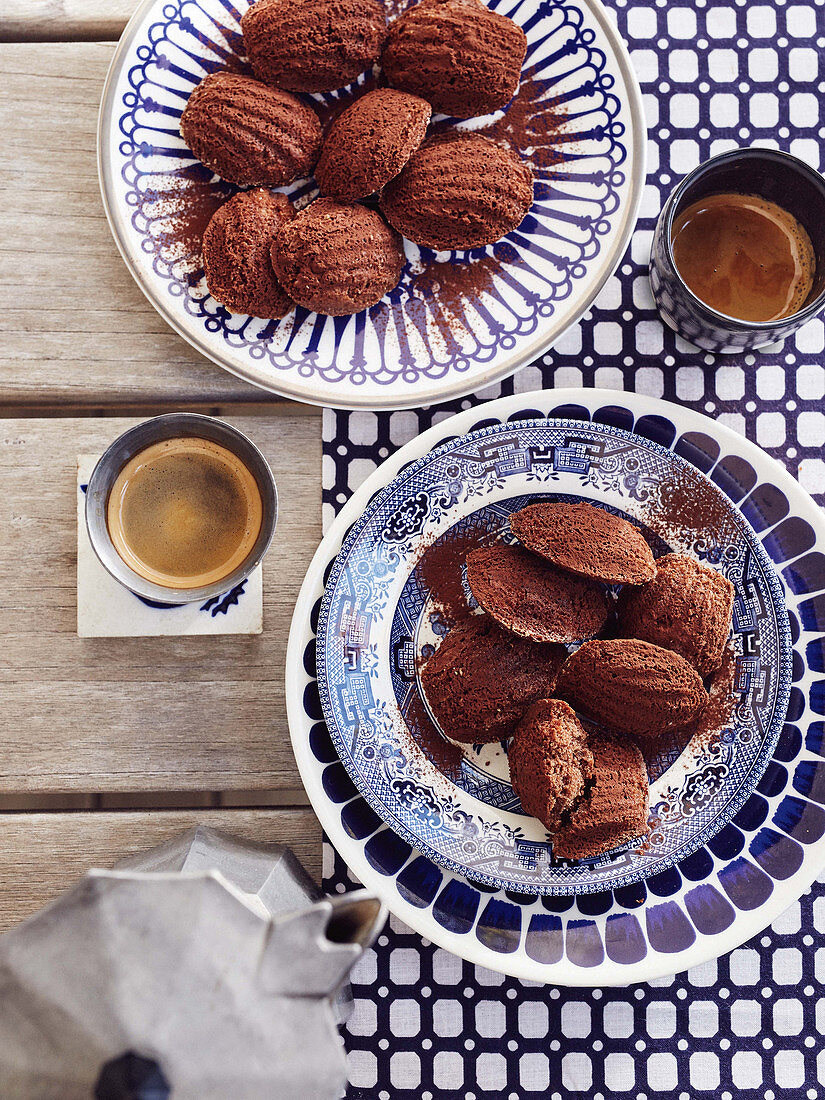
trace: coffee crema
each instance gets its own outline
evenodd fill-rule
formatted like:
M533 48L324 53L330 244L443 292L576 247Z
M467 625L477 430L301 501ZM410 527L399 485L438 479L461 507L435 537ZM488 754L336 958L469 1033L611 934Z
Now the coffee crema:
M757 195L724 193L707 196L691 204L675 219L672 235L673 258L678 272L691 291L707 305L731 318L754 322L775 321L792 315L802 308L812 288L816 265L814 250L808 232L792 215L776 204Z
M227 577L246 560L261 531L263 510L261 494L256 479L239 457L217 443L201 438L174 438L151 445L134 456L120 472L109 495L107 506L107 525L114 548L127 565L144 578L165 587L178 590L200 588Z

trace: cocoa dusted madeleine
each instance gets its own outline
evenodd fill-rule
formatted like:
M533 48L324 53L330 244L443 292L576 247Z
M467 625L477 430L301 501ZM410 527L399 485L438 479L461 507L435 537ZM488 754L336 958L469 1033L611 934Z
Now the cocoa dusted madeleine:
M422 669L421 682L429 705L443 733L454 740L467 743L490 743L508 738L531 702L552 694L558 670L566 656L565 648L555 645L538 645L504 631L486 616L474 615L453 628L444 638Z
M510 527L520 542L530 550L546 558L559 568L608 584L641 584L651 580L656 574L656 565L651 551L640 531L627 521L600 508L584 503L549 502L531 505L510 515Z
M648 776L641 752L632 741L598 736L589 742L593 758L593 780L585 797L576 805L567 819L553 837L552 851L554 857L575 860L590 859L642 837L648 832L649 804Z
M327 135L315 174L321 193L345 200L364 198L378 191L398 174L424 139L431 115L431 107L424 99L392 89L377 89L358 99L337 118Z
M623 636L645 640L678 653L688 661L704 679L719 667L730 632L734 589L730 581L717 571L687 556L668 554L656 560L657 571L654 579L641 587L623 590L619 602L619 631Z
M494 243L521 224L533 201L533 178L531 170L513 151L478 134L452 131L427 140L410 159L404 169L384 187L381 199L381 208L387 219L402 235L417 244L434 250L473 249Z
M467 582L479 605L502 626L516 634L540 642L570 643L590 638L599 633L609 615L610 599L601 585L559 570L522 547L497 543L470 551L467 557Z
M400 239L376 212L354 203L341 203L329 198L319 198L277 231L271 249L272 266L279 283L293 300L308 310L334 316L357 313L376 303L399 283L404 261L404 255Z
M460 118L488 114L506 105L516 93L527 46L525 32L510 19L489 9L481 0L421 0L391 23L381 60L389 84L427 99L436 110Z
M541 699L532 704L515 730L508 754L512 785L525 811L540 820L550 832L554 832L585 793L586 786L593 776L593 757L587 743L587 735L572 709L563 701L556 699Z
M383 4L377 0L258 0L242 15L241 26L245 49L256 77L275 87L300 92L326 92L347 85L377 61L386 36L386 17Z
M644 641L621 638L588 641L569 657L559 674L556 692L586 716L607 727L633 735L643 740L655 740L660 734L686 728L698 717L708 703L709 697L697 672L678 654Z
M293 309L293 303L278 283L271 266L270 253L271 244L278 227L296 216L292 203L285 195L261 189L252 189L235 195L216 211L208 224L203 237L203 258L207 286L211 295L232 313L250 315L262 318L281 318Z
M312 109L292 95L270 87L246 75L221 71L210 74L194 89L183 111L180 124L183 137L195 157L221 178L239 186L283 186L311 173L320 153L322 136L320 120Z

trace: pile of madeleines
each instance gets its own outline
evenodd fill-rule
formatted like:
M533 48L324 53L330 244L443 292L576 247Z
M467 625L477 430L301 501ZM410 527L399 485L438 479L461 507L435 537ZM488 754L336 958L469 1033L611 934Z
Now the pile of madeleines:
M423 667L421 678L427 701L444 734L456 741L483 744L510 739L508 755L513 787L526 812L537 817L551 834L554 858L590 859L647 833L650 794L644 753L655 752L676 735L685 740L707 720L711 701L706 685L722 666L731 626L734 591L728 578L690 557L670 553L655 560L640 530L622 518L588 503L535 503L510 515L510 531L519 544L500 541L471 550L466 559L466 582L483 614L469 614L450 631ZM566 647L583 642L570 654Z
M490 10L481 0L421 0L388 25L383 0L257 0L240 19L244 46L254 76L232 71L213 71L194 89L181 116L181 134L195 157L224 181L243 188L214 214L203 237L203 259L208 290L228 311L265 318L282 318L296 305L327 315L351 315L373 305L399 284L404 261L402 237L435 251L472 249L494 243L520 224L533 202L533 175L516 151L476 133L453 130L426 138L433 110L462 119L488 114L505 106L517 92L526 48L525 33L511 20ZM361 96L334 121L325 137L316 110L293 93L320 93L342 88L379 61L387 85ZM321 196L298 213L286 194L270 191L313 173ZM377 195L380 211L359 201Z

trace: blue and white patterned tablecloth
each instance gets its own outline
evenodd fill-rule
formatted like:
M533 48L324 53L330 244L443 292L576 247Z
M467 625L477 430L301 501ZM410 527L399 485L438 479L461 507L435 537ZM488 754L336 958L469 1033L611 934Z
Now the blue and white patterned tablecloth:
M741 1098L812 1100L825 1099L825 876L761 936L715 962L665 980L621 989L567 990L534 985L471 966L413 934L393 919L353 975L355 1011L345 1032L353 1100L526 1098L611 1097L737 1100ZM648 287L647 262L656 216L677 180L706 157L738 145L758 144L786 149L821 170L825 156L825 0L709 0L608 0L641 82L649 130L649 171L638 226L624 260L587 315L542 359L502 384L451 405L389 414L324 412L324 510L326 522L380 461L419 432L462 408L505 394L566 385L626 389L684 404L740 431L782 462L821 505L825 501L825 324L815 319L783 346L747 355L714 358L685 345L658 319ZM331 891L346 889L346 868L327 845L325 885Z

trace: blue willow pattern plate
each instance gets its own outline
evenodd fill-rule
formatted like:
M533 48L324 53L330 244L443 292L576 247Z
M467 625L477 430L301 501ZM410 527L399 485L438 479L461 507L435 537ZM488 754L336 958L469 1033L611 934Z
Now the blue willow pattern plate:
M602 391L549 391L502 399L452 418L410 443L374 474L345 507L316 554L296 608L287 662L287 689L293 745L307 790L327 832L359 879L378 892L397 915L423 935L466 958L518 976L566 984L623 984L681 970L744 942L808 887L825 861L825 680L825 554L825 525L816 507L786 472L745 439L699 415L653 399ZM486 533L498 531L509 510L527 499L549 496L595 500L637 521L655 548L691 552L726 572L735 585L736 706L729 726L663 762L651 790L655 824L650 842L577 865L549 861L540 825L518 812L503 769L468 750L459 777L447 779L409 733L403 719L405 702L416 686L414 653L430 643L440 626L416 577L415 543L464 523ZM706 502L691 514L713 517L712 527L690 533L687 520L697 493Z
M557 894L582 893L630 886L643 878L665 873L721 831L745 802L766 768L785 720L791 679L790 629L781 584L758 538L732 502L702 472L672 450L607 423L585 425L577 420L529 419L489 425L449 440L408 466L372 500L346 538L328 580L318 623L317 665L320 702L334 746L355 785L376 813L427 857L455 873L502 890ZM680 753L655 763L651 799L652 832L644 844L627 846L594 860L571 863L552 861L549 837L539 821L523 812L509 781L505 747L471 746L445 771L445 738L429 726L420 681L419 667L444 627L442 609L429 588L426 561L440 545L471 545L505 533L509 513L537 500L594 501L640 526L657 553L688 553L721 570L733 584L734 709L729 722L711 735L697 736Z
M407 261L399 286L375 306L353 317L329 318L299 308L279 322L232 315L207 293L201 262L199 241L209 216L234 191L193 160L179 133L179 117L192 89L207 73L239 62L242 45L238 22L244 9L228 0L144 0L120 40L104 90L98 130L99 171L104 204L116 242L137 283L167 322L205 356L253 384L304 401L338 407L398 408L428 404L471 392L535 359L581 316L618 263L632 232L645 174L645 128L638 85L622 42L597 0L489 0L490 6L514 18L527 33L528 49L519 94L504 112L458 124L519 145L536 172L534 206L520 227L494 246L469 252L435 254L406 242ZM347 92L310 97L323 116L375 79L369 73ZM284 189L300 207L316 196L315 185L306 179ZM403 10L408 0L394 0L392 8ZM453 122L440 117L437 128Z

